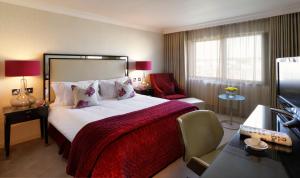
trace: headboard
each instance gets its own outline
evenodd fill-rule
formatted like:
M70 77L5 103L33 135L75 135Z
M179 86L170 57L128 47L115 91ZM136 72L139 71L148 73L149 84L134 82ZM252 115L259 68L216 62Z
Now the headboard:
M50 82L71 81L94 80L108 79L121 77L128 76L128 56L97 55L83 54L59 54L45 53L43 59L44 64L43 69L44 69L43 80L43 85L44 91L43 96L45 100L50 101L51 97Z

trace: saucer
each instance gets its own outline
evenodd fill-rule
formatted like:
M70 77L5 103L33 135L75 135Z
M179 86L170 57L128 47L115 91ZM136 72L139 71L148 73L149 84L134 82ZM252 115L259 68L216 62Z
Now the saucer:
M244 140L245 144L249 147L254 150L261 151L268 149L268 144L266 142L259 140L261 139L252 138L248 138Z

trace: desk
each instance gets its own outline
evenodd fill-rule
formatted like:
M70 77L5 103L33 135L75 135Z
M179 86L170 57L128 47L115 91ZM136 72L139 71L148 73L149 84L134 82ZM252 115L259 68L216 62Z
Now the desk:
M245 122L244 124L250 126L278 131L287 133L291 138L293 142L293 146L291 148L292 153L286 153L270 149L257 155L245 151L244 138L237 133L206 171L202 174L201 178L300 178L300 139L290 130L282 126L282 122L278 115L271 113L270 108L260 105L259 104Z

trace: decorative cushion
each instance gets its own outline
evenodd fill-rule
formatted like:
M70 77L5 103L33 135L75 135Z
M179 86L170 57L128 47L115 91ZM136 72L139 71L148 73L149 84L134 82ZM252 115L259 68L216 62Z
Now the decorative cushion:
M53 89L55 94L55 98L54 105L57 106L73 106L74 104L74 100L71 86L74 85L75 85L82 88L86 88L95 81L91 80L87 80L87 81L69 82L53 82L52 81L51 86ZM100 99L100 97L98 94L98 99ZM97 89L97 93L98 91L100 89Z
M97 105L99 105L98 96L97 98L98 92L98 81L95 81L95 82L91 84L86 88L84 88L74 85L71 86L73 94L74 99L74 103L73 108L82 108Z
M116 82L117 97L120 101L121 100L133 97L135 96L135 92L130 79L128 79L128 80L124 82L120 82L116 81L115 84Z
M116 81L120 82L124 82L128 80L130 78L126 77L121 77L123 78L119 78L107 80L101 80L99 81L100 85L100 93L101 97L106 98L115 98L117 97L117 93L116 89L115 84Z

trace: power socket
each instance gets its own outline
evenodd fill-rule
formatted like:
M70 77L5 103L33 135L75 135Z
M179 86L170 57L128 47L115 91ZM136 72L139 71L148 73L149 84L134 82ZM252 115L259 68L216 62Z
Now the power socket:
M33 93L33 88L26 88L27 92L29 93Z
M18 95L20 93L20 89L12 89L12 95ZM28 94L29 93L33 93L33 88L26 88Z
M20 89L12 89L12 95L18 95L20 91Z

